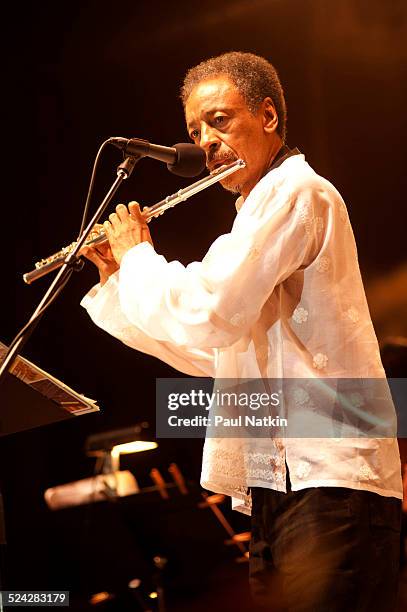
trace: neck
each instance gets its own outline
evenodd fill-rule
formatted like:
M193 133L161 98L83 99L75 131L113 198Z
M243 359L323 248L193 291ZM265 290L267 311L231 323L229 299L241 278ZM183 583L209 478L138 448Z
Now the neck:
M243 185L240 192L244 199L246 199L250 192L265 174L272 164L283 144L279 136L271 142L267 155L264 163L254 177L249 181Z

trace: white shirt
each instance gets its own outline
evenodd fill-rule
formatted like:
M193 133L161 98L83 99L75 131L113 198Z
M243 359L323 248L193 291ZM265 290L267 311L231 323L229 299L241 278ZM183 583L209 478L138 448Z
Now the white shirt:
M301 155L294 155L264 176L244 201L240 197L236 204L238 212L230 233L221 236L212 244L202 262L194 262L185 267L178 261L167 262L146 241L130 249L123 258L120 269L103 287L95 286L81 302L96 324L129 346L157 357L185 374L223 379L353 378L370 379L385 377L359 271L355 241L344 202L334 186L314 172ZM232 496L238 509L249 513L248 487L257 486L286 492L286 462L293 490L319 486L347 487L403 498L398 447L396 438L344 438L229 439L207 438L204 450L201 483L207 489ZM394 407L389 403L387 417L394 418Z

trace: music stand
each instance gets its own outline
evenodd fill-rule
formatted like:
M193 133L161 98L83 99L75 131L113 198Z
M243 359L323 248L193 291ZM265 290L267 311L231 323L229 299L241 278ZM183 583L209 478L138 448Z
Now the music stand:
M91 412L100 411L94 400L87 398L72 390L66 385L24 358L18 356L0 384L0 437L64 420ZM1 492L0 493L0 553L4 566L4 549L6 541ZM7 349L5 345L0 342L0 365L4 359ZM1 576L4 568L0 566L0 589L3 588ZM3 609L0 594L0 610Z
M31 362L19 356L10 369L0 387L0 436L6 435L49 424L91 412L99 411L97 404L92 400L76 392L60 381ZM6 346L0 342L0 365L7 350Z

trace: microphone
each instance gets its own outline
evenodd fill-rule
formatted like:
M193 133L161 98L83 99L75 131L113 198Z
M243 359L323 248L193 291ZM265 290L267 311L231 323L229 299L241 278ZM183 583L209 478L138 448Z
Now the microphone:
M204 169L206 165L206 155L204 150L200 147L191 143L179 143L171 147L153 144L145 140L136 138L129 139L118 137L111 137L107 142L119 148L124 151L125 155L130 155L142 157L149 157L167 163L167 168L174 174L185 177L193 177L199 175Z

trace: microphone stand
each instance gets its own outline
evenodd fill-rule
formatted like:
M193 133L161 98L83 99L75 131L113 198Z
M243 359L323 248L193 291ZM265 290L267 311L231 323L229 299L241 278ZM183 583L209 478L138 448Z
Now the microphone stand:
M133 170L135 165L141 156L137 155L127 156L117 169L117 176L111 187L89 223L78 240L73 250L66 258L64 263L52 283L30 318L28 322L17 335L10 346L6 354L0 369L0 384L4 379L8 370L14 362L17 356L33 332L35 328L45 311L52 301L56 298L58 293L66 283L74 270L79 271L83 268L83 262L78 255L94 225L97 223L120 186L122 182L130 176Z

